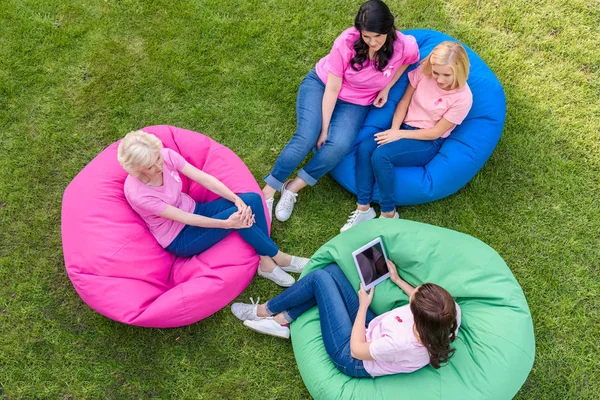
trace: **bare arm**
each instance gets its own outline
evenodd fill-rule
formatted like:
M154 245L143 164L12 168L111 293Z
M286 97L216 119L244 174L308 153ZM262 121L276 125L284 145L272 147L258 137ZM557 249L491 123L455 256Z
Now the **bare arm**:
M403 96L397 106L393 118L391 128L393 130L399 130L401 125L405 119L407 111L413 96L416 89L409 83L407 87Z
M373 359L370 353L370 344L366 339L366 330L365 326L368 307L372 300L374 292L374 288L367 294L361 282L360 289L358 293L359 301L359 308L352 328L350 342L351 357L361 360L373 360Z
M331 119L342 84L342 78L335 75L329 72L322 102L322 123L321 132L317 144L317 148L320 148L326 140Z
M238 198L238 196L219 180L211 175L202 171L187 162L181 171L184 175L201 185L212 192L222 197L235 203Z
M396 265L390 260L387 261L388 270L390 273L390 279L406 293L410 297L414 289L414 287L399 277Z
M408 130L392 129L376 134L375 139L378 145L382 145L388 143L401 139L430 140L434 140L439 138L448 130L455 127L457 125L443 118L432 128L426 129Z
M238 218L230 218L226 220L223 220L211 218L186 212L171 205L167 205L167 208L158 216L176 221L186 225L197 226L199 227L210 228L235 229L241 227L246 227L238 223ZM234 215L239 214L238 210Z

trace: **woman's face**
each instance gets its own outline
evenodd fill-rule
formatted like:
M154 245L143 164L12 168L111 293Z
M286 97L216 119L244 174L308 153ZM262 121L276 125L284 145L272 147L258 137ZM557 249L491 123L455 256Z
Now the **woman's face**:
M446 90L452 90L452 85L454 81L454 72L452 68L448 65L444 65L432 64L432 75L435 80L440 88Z
M162 174L164 162L164 160L162 156L158 151L157 153L155 162L151 166L146 168L147 169L140 171L143 172L146 176L150 177L154 177L160 174Z
M364 42L369 46L372 51L377 52L385 43L387 39L387 34L383 34L361 30L361 36Z

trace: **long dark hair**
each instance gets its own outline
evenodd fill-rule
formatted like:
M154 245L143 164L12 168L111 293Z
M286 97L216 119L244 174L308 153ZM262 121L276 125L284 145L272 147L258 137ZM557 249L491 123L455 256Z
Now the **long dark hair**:
M356 53L350 63L352 68L356 71L362 70L364 63L368 57L369 47L362 38L362 30L382 34L387 34L386 43L378 50L374 60L374 65L377 70L382 71L385 69L394 52L393 42L397 39L396 30L394 23L394 17L391 13L387 5L381 0L369 0L361 5L356 17L354 25L361 35L355 42L353 46Z
M414 316L415 326L421 342L429 352L430 360L431 365L436 369L440 368L440 364L448 361L453 356L455 349L450 348L450 343L454 341L456 337L455 333L457 326L457 314L454 300L450 294L443 288L435 284L428 283L419 286L410 303L410 309Z

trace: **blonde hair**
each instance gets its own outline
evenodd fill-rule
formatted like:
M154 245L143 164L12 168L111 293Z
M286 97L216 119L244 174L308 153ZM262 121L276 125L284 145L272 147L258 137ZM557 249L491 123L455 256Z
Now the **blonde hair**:
M147 133L140 130L136 130L128 133L121 141L118 147L118 160L121 165L128 173L142 169L151 167L156 161L158 152L163 148L163 144L157 137L152 134Z
M464 88L469 73L469 61L468 56L464 48L460 43L451 41L445 41L436 46L428 56L421 61L422 74L431 78L432 76L432 65L450 66L454 73L454 79L450 89Z

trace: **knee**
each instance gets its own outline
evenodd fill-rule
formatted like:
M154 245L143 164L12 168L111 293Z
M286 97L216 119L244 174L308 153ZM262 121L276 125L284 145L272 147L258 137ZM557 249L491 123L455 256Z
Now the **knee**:
M370 157L376 148L376 143L374 142L374 138L368 138L360 142L360 143L357 150L357 155L360 157Z
M246 192L248 193L243 193L238 195L244 202L254 210L255 210L256 207L261 207L263 206L263 202L262 198L259 194L252 192Z
M331 279L331 275L324 269L318 269L310 272L306 277L311 276L311 278L315 281L321 281L321 282L328 279Z
M379 165L387 163L391 161L390 157L387 151L381 146L374 150L371 157L371 163L374 168Z
M335 263L332 263L323 268L323 271L325 271L330 274L334 274L342 272L339 266Z

